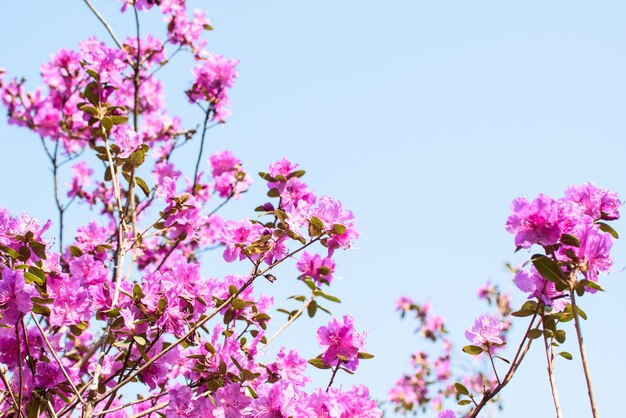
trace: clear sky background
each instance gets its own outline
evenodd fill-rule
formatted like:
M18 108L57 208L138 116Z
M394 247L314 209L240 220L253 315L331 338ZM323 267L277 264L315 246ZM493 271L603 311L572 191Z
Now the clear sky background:
M231 149L252 173L262 170L272 161L286 155L308 171L306 178L317 193L334 196L354 211L362 236L353 250L338 259L338 280L330 291L344 300L332 313L354 315L358 328L368 331L367 350L377 357L363 364L355 376L341 376L339 384L368 384L376 398L382 399L408 365L411 351L430 348L413 333L414 323L399 320L394 308L396 298L406 294L418 301L431 300L437 313L445 316L458 352L464 343L463 332L485 308L473 295L485 279L510 287L504 261L521 262L529 253L514 254L513 238L503 229L511 200L523 195L533 199L540 191L558 198L568 184L590 181L626 196L625 138L626 86L626 3L619 1L266 1L192 1L209 12L215 29L209 36L208 49L240 60L240 77L231 95L233 114L227 125L210 131L209 150ZM61 47L72 48L91 34L110 41L82 1L21 1L0 2L0 64L12 75L29 77L32 88L39 83L39 66ZM611 274L600 279L607 292L585 297L580 301L590 318L583 326L600 412L607 417L623 416L622 383L626 370L621 353L626 342L624 305L626 249L620 241L614 247L615 264ZM46 160L37 138L25 131L8 126L4 118L0 122L0 204L15 214L25 211L41 219L56 218ZM544 356L538 344L505 392L502 417L553 416ZM565 417L590 416L573 328L568 328L574 361L557 360L556 370ZM181 91L190 83L189 60L183 57L163 72L169 108L191 126L201 120L197 109L187 105ZM307 357L318 355L313 327L328 321L321 316L313 321L304 318L284 335L282 345L299 347ZM132 14L118 15L119 2L94 0L122 38L132 33ZM277 306L291 307L284 297L301 290L287 268L276 284L263 283L260 290L277 293ZM224 213L233 217L248 215L261 200L265 187L259 179L252 190ZM142 15L145 31L164 33L156 13ZM218 276L229 271L208 256L206 273ZM513 342L519 339L525 320L514 322ZM87 219L81 208L74 208L71 215L78 223ZM328 376L315 374L316 381L323 386ZM524 296L515 290L514 301L520 305ZM626 235L622 221L614 225Z

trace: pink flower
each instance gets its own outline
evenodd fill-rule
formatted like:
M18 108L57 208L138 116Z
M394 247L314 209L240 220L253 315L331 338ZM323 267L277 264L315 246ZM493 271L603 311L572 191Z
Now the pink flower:
M534 244L539 244L544 246L556 244L561 236L562 232L559 224L558 205L555 201L546 195L540 194L536 199L531 202L524 198L519 198L514 200L511 207L513 214L507 219L506 230L511 233L515 234L515 244L523 248L528 248Z
M20 317L30 311L33 305L31 298L39 295L36 289L31 285L26 283L22 272L11 270L5 267L0 270L1 279L0 282L0 323L13 326L19 321Z
M553 282L546 281L537 271L534 267L531 267L530 271L522 270L518 271L515 276L514 281L517 287L522 291L529 294L528 298L539 298L551 311L560 312L566 307L566 301L563 297L565 293L557 291Z
M257 223L253 223L248 220L243 220L239 222L231 221L226 221L223 226L221 237L222 242L226 245L226 248L223 255L225 261L232 262L237 259L242 260L246 258L245 253L241 252L242 247L250 245L260 237L265 227Z
M119 157L122 158L128 158L133 151L137 150L142 143L141 138L129 125L118 125L113 128L111 132L116 141L116 143L120 150Z
M314 280L319 286L323 283L330 284L333 277L333 273L335 268L335 263L331 258L327 257L323 259L318 253L313 255L305 251L304 251L299 261L297 262L296 266L303 274L299 277L303 278L308 277Z
M327 196L322 196L319 200L317 206L311 210L311 215L316 217L322 221L326 232L329 236L327 243L330 255L337 248L347 249L351 247L352 242L358 238L359 234L354 225L354 216L351 211L343 209L341 202L333 199ZM342 227L337 230L335 225Z
M282 159L274 162L270 164L268 172L269 175L275 178L281 176L286 177L297 169L298 164L291 163L288 159L282 157Z
M122 71L127 68L126 55L121 49L107 47L104 43L99 41L93 37L80 43L79 48L81 51L81 57L85 64L85 68L92 70L99 74L101 83L109 83L115 86L120 86L122 82Z
M191 103L195 103L199 101L207 101L213 108L212 120L223 120L231 113L224 107L228 105L228 90L234 85L234 81L238 75L236 68L239 60L231 59L227 59L222 56L215 54L210 54L201 66L195 67L193 71L195 78L194 85L186 92Z
M440 412L439 413L437 417L438 418L455 418L457 417L455 413L451 410L444 410Z
M467 329L465 333L466 338L474 345L481 347L492 353L494 348L505 344L502 333L504 329L504 324L499 319L485 315L484 315L477 318L473 327Z
M600 188L589 182L580 186L574 185L570 185L565 191L565 199L578 203L584 208L584 213L590 216L595 220L601 219L612 220L619 218L619 207L622 205L616 193Z
M213 396L216 404L211 413L210 417L221 418L235 418L252 416L252 408L248 407L252 403L252 399L242 393L242 389L239 383L230 383L218 389Z
M340 360L343 366L352 371L356 370L358 363L357 353L364 347L364 335L356 333L353 323L353 318L348 315L344 315L341 322L334 318L329 322L327 326L320 327L317 332L317 338L320 346L326 349L321 358L326 364L335 367ZM346 358L342 361L339 356Z
M84 162L86 161L81 161L71 167L72 176L72 180L71 189L67 192L68 197L80 196L85 194L83 187L92 185L91 175L93 174L93 170Z

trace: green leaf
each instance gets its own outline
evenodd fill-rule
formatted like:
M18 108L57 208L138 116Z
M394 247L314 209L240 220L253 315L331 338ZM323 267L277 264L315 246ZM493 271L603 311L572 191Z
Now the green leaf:
M562 330L557 330L555 334L555 338L558 342L562 344L565 342L566 338L566 331Z
M132 339L136 342L135 343L142 347L146 345L147 344L147 340L142 336L138 335L134 335Z
M309 316L309 317L313 318L315 315L317 311L318 306L316 302L314 301L312 301L307 307L307 312Z
M13 249L7 246L1 245L0 246L0 250L1 250L7 254L10 257L14 259L18 259L19 258L19 254Z
M477 355L481 354L484 350L483 348L475 345L467 345L462 348L462 351L468 354L473 355Z
M272 188L267 192L267 196L273 198L279 197L280 195L280 193L278 189L276 188Z
M371 359L375 357L374 355L364 352L358 352L357 354L357 358L360 359Z
M24 277L25 281L29 284L33 284L34 283L43 286L45 282L44 280L41 280L41 278L34 274L26 271L24 273Z
M283 210L279 209L275 209L274 213L279 220L284 223L285 222L287 218L287 215Z
M245 308L245 304L244 301L238 298L235 298L231 303L232 308L236 310L242 310Z
M560 239L561 243L571 246L576 247L580 247L580 241L576 236L569 234L563 234Z
M297 170L291 173L286 177L289 179L295 177L299 178L305 175L305 170Z
M133 296L135 299L139 299L143 298L144 294L143 293L140 285L136 283L135 283L132 290Z
M462 399L464 400L460 400L456 403L460 406L464 406L467 405L471 403L471 400L467 399Z
M549 258L542 255L540 255L533 258L532 261L533 264L542 277L549 281L556 283L563 283L565 280L562 271L556 262Z
M317 294L323 298L336 303L341 303L341 300L338 298L334 296L326 294L326 293L319 291Z
M35 241L31 241L30 243L30 247L35 254L42 260L46 260L46 256L45 252L46 248L45 244Z
M587 320L587 316L585 312L578 306L576 305L575 307L576 311L581 318L585 320Z
M605 291L598 283L585 279L583 280L581 280L578 285L579 285L593 289L599 291Z
M510 361L503 357L495 355L495 356L492 357L497 358L504 362L508 364L510 364Z
M556 354L559 355L564 358L568 360L572 360L573 358L573 357L569 352L563 351L564 352L560 352Z
M457 382L457 383L454 384L455 390L459 393L463 395L469 396L469 392L467 388L462 384Z
M146 183L143 179L139 177L135 177L135 182L144 193L146 197L149 197L150 193L150 189Z
M324 225L320 219L314 216L309 220L309 227L308 231L310 236L312 237L321 235L324 230Z
M617 232L617 231L607 224L602 222L597 222L598 226L599 225L601 230L608 233L614 237L615 239L619 239L619 235Z
M323 362L324 361L320 358L316 358L308 360L308 363L315 367L319 369L330 369L331 366L330 366Z
M340 224L334 224L332 230L333 233L339 235L345 233L346 229L346 227Z
M119 116L113 115L115 116L110 116L111 120L114 125L121 125L127 123L129 119L127 116Z
M82 250L78 247L74 246L70 246L70 253L75 257L79 257L83 255L83 254Z
M536 339L542 336L543 334L542 330L537 328L536 328L528 331L527 335L529 339Z
M113 123L110 117L108 116L104 116L101 121L101 124L107 133L109 133L113 125Z

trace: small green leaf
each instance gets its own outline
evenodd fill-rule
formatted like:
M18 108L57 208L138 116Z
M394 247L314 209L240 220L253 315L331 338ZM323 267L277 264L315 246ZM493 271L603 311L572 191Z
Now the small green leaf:
M320 358L316 358L308 360L308 363L315 367L319 369L328 369L331 367L330 366L323 362L324 361Z
M606 291L597 283L586 279L579 281L579 285L593 289L599 291Z
M326 293L319 291L317 294L327 300L337 303L341 303L341 300L338 298L334 296L326 294Z
M495 356L492 357L497 358L504 362L508 364L510 364L510 361L507 359L503 357L495 355Z
M562 271L556 262L549 258L542 255L540 255L533 258L532 261L533 264L542 277L549 281L556 283L561 283L565 282Z
M469 396L469 392L467 388L462 384L457 382L457 383L454 384L454 386L457 392L463 395Z
M585 320L587 320L587 316L585 312L578 306L576 305L575 307L576 311L581 318Z
M267 192L267 196L273 198L279 197L280 195L280 193L278 189L276 188L272 188Z
M31 284L35 283L41 286L43 286L45 282L46 281L41 280L41 278L34 274L26 271L22 274L24 274L24 278L26 282L26 283Z
M147 198L150 194L150 189L146 183L143 179L139 177L135 177L135 181L136 183L143 192Z
M364 352L358 352L357 354L357 358L360 359L371 359L375 357L374 355Z
M138 335L134 335L133 338L133 339L137 345L144 347L147 343L147 340L142 336Z
M561 243L571 246L576 247L580 247L580 241L576 236L569 234L563 234L560 239Z
M110 117L108 116L104 116L101 121L101 124L107 133L109 133L113 125L113 123Z
M467 345L462 348L462 351L468 354L473 355L477 355L481 354L484 350L483 348L475 345Z
M462 399L464 400L460 400L456 403L460 406L464 406L467 405L471 403L471 400L467 399Z
M129 119L127 116L119 116L113 115L115 116L110 116L111 120L114 125L121 125L127 123Z
M608 233L614 237L615 239L619 239L619 235L617 232L617 231L607 224L602 222L597 222L598 226L599 225L601 230Z
M562 352L557 353L557 354L564 358L568 360L572 360L573 358L573 357L569 352L564 351Z
M527 335L529 339L536 339L542 336L543 334L542 330L537 328L536 328L528 331Z

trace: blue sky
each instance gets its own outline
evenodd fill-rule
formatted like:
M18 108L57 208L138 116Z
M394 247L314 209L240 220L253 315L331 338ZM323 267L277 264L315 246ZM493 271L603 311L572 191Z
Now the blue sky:
M208 49L240 60L240 77L231 95L233 115L226 126L210 131L209 150L231 149L252 173L265 169L271 161L286 156L302 165L315 192L336 197L354 211L362 236L355 249L339 258L338 280L331 292L345 301L332 312L353 314L359 328L368 331L368 351L377 356L352 377L342 376L340 384L366 383L378 399L384 398L395 380L407 369L410 352L429 347L412 334L414 324L398 321L393 302L404 293L418 300L431 300L437 312L446 316L458 349L464 344L462 333L485 308L474 298L475 290L487 279L509 287L509 278L503 266L505 261L521 261L529 253L515 254L512 238L503 228L512 198L523 195L532 198L541 192L558 197L568 184L590 181L626 196L625 140L626 86L626 27L623 23L626 4L618 1L341 1L192 1L208 11L215 29L209 36ZM110 41L82 2L19 2L0 3L0 64L12 75L26 75L35 87L40 64L61 47L72 48L91 34ZM582 299L590 320L583 325L600 410L606 417L620 414L618 388L626 369L618 354L626 339L623 310L625 247L618 241L614 248L614 272L601 280L607 292ZM43 219L55 217L46 161L37 138L0 120L0 205L15 213L24 211ZM536 348L504 394L504 411L493 415L510 417L547 416L553 414L542 352ZM576 353L574 362L558 361L557 374L565 416L579 416L587 409L583 377ZM180 94L190 80L189 60L183 57L163 72L169 107L191 125L202 117ZM282 344L300 347L305 354L317 355L311 324L303 321L287 332ZM132 15L117 15L117 1L94 0L122 37L131 33ZM252 191L229 209L230 216L248 216L261 198L263 186L259 180ZM299 290L285 269L284 288L263 283L264 291L278 292L277 303ZM154 13L144 18L145 29L163 33ZM225 267L217 265L209 274L219 275ZM524 326L522 321L514 323L516 336ZM517 292L513 298L520 304L524 297ZM319 326L327 319L321 317L312 322Z

